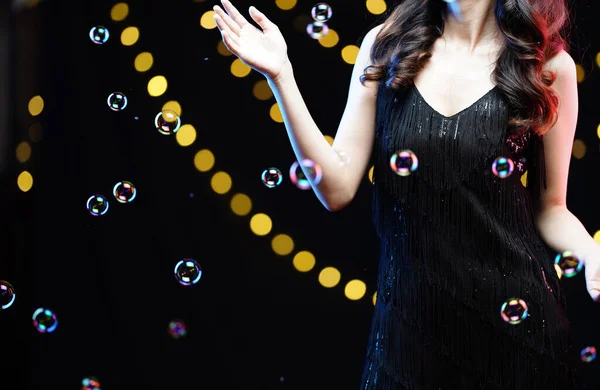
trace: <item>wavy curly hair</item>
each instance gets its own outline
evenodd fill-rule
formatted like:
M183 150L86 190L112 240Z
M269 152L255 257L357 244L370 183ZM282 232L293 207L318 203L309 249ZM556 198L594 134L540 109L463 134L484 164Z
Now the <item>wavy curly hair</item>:
M551 87L557 75L544 69L545 63L563 50L568 51L569 10L565 0L496 0L494 10L498 29L505 43L499 55L493 75L494 82L506 97L511 108L510 134L516 136L531 130L541 136L556 123L559 98ZM448 4L442 0L400 0L388 16L377 36L371 51L371 65L365 68L360 82L375 81L395 91L412 87L414 79L431 55L431 50L435 41L442 36L444 29L444 14Z

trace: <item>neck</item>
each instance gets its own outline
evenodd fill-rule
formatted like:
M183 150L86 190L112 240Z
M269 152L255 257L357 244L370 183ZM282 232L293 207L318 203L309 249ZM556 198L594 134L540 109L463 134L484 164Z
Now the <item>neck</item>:
M468 54L475 52L477 48L490 45L498 38L498 33L494 11L494 6L495 0L454 0L452 1L447 1L448 5L445 11L445 19L443 36L448 44L454 46L458 49L468 51Z

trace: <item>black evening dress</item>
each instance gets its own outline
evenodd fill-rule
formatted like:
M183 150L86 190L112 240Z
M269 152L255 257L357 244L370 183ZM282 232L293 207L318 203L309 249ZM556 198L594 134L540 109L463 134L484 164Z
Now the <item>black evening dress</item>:
M377 100L373 210L376 229L381 241L377 296L361 390L500 389L523 390L567 390L576 388L576 375L570 359L571 328L566 317L566 302L553 261L556 254L541 239L534 223L535 202L545 185L543 138L531 132L514 137L508 131L510 107L500 88L495 87L469 107L450 117L442 115L429 105L415 86L397 93L380 84ZM399 176L390 167L390 158L395 152L410 149L418 159L418 167L410 176ZM500 314L503 303L513 297L522 299L528 307L528 316L518 324L506 323ZM491 171L497 157L509 157L515 166L511 175L502 179Z

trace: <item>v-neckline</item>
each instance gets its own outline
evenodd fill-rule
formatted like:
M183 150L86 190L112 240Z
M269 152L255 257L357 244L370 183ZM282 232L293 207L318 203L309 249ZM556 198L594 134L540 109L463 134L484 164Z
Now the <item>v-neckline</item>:
M413 87L415 91L422 101L434 112L445 119L452 119L456 117L470 109L475 106L489 95L495 90L497 89L497 85L488 91L474 102L467 107L454 114L450 116L447 116L441 113L430 105L421 93L416 85L413 82Z

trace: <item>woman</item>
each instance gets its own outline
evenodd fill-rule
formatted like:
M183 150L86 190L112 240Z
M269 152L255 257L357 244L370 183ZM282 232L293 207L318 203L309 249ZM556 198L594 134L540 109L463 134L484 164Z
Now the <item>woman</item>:
M215 21L229 50L267 78L281 109L292 145L298 159L309 159L322 166L323 176L312 188L328 211L340 210L351 202L364 176L371 154L375 160L373 218L382 243L377 300L361 389L574 389L576 377L570 364L569 325L565 312L565 298L552 262L556 254L574 250L586 264L586 285L594 301L600 293L600 247L566 206L567 179L578 109L575 65L562 35L569 14L562 0L456 0L450 9L446 0L402 0L385 22L366 33L356 61L347 104L332 148L312 119L294 80L285 42L278 28L253 6L248 11L261 30L249 23L228 0L223 0L224 10L215 5ZM500 314L502 306L514 296L513 314L518 318L510 324ZM344 165L336 150L344 150L352 159ZM527 186L520 179L527 172Z

